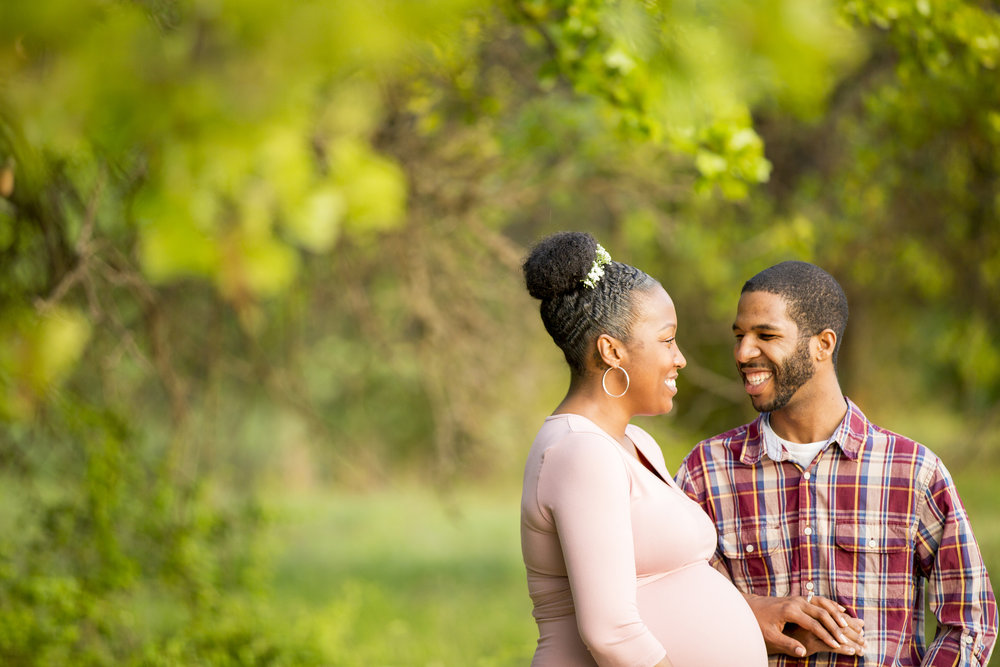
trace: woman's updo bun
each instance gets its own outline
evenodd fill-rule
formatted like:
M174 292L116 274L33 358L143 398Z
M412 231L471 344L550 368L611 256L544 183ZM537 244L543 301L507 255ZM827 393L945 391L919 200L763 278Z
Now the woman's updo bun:
M531 296L541 301L540 311L543 323L556 344L561 348L572 371L578 375L586 372L588 359L599 359L595 343L598 336L605 333L625 342L629 342L635 319L635 295L637 291L648 290L659 283L643 272L629 265L609 260L603 250L600 275L585 283L595 266L599 246L594 237L584 232L559 232L543 239L532 249L523 266L526 287Z
M587 277L595 259L598 245L596 239L588 233L576 232L559 232L544 239L535 246L524 263L523 268L527 289L531 296L544 301L558 295L577 290L583 287L582 281Z

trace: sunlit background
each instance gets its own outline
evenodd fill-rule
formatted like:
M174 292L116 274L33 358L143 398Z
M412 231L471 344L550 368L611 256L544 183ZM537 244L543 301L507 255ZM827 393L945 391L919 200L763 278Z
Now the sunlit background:
M678 305L680 344L688 359L672 414L640 421L658 439L672 470L695 442L755 416L732 368L730 327L742 281L772 263L791 258L817 262L841 280L852 308L839 368L844 389L876 423L929 444L955 476L995 582L1000 566L1000 195L1000 16L975 0L704 1L696 0L35 0L0 4L0 529L0 663L15 665L525 665L536 639L519 552L518 508L523 458L541 421L563 396L569 375L523 287L519 264L533 241L561 228L590 231L618 258L659 278Z

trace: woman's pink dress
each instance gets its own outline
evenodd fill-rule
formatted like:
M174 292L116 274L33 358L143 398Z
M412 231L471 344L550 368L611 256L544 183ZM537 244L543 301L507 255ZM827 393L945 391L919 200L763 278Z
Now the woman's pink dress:
M602 665L641 667L654 665L666 655L675 667L766 667L766 649L758 626L748 605L732 583L709 564L717 543L716 529L704 512L677 487L666 470L662 453L653 438L636 426L629 425L625 433L663 478L655 475L598 426L582 416L565 414L548 417L533 444L526 463L521 509L522 550L540 638L531 664L538 667Z

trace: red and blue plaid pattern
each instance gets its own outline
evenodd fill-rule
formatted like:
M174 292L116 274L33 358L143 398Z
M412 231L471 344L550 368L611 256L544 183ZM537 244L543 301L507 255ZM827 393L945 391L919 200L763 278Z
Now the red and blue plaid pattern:
M790 460L774 461L767 456L759 417L753 422L697 444L677 472L677 483L713 518L720 536L715 563L744 592L776 596L818 594L835 600L865 621L866 655L862 658L823 653L804 659L771 655L771 665L984 666L997 636L997 604L967 515L950 475L938 457L921 444L873 425L849 399L847 414L831 441L806 470ZM940 627L929 647L924 639L924 592Z

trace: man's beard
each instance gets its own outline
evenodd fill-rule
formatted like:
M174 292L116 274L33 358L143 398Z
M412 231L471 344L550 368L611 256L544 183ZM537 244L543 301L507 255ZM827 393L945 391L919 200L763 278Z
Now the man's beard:
M774 396L770 403L762 405L753 403L755 409L759 412L773 412L781 409L786 406L795 392L809 380L815 374L815 369L810 359L809 348L809 337L803 337L800 341L793 354L778 367L773 369Z

